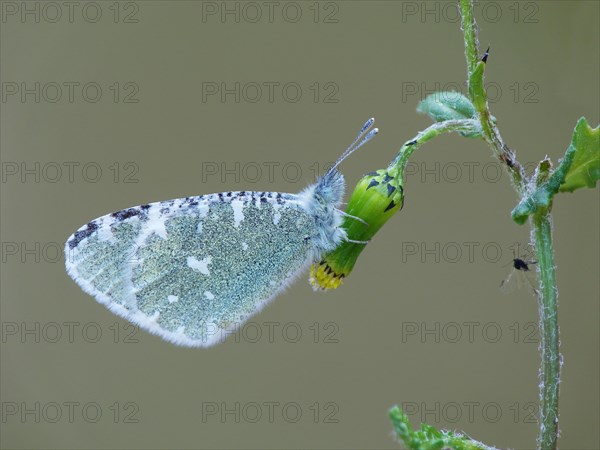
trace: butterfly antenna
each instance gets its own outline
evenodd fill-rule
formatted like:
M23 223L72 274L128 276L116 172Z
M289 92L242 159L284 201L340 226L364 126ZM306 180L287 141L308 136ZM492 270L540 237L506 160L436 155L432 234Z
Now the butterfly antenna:
M377 128L370 130L374 123L374 118L370 118L370 119L366 121L356 138L349 147L345 150L332 167L328 170L328 174L334 171L340 163L344 160L351 154L366 143L379 132ZM360 139L364 136L364 137L361 141ZM367 133L365 137L365 133Z

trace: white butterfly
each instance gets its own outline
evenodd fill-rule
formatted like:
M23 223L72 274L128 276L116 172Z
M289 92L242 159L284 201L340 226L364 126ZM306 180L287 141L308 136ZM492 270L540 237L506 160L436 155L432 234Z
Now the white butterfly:
M311 264L348 238L341 225L344 212L339 210L345 188L344 177L336 168L344 159L374 136L378 129L370 130L375 120L369 119L362 128L358 136L328 172L315 183L298 194L244 191L220 193L141 205L100 217L83 226L68 239L65 248L67 272L81 288L115 313L166 340L182 346L205 347L220 342L276 296Z

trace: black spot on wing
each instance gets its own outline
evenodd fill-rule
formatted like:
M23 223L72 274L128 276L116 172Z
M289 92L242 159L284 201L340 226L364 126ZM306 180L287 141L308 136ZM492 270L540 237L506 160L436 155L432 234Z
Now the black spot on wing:
M93 232L97 230L98 226L95 222L91 222L87 224L85 229L77 231L74 235L72 239L68 241L69 248L72 249L78 245L82 240L90 236Z
M143 214L142 210L135 208L127 208L129 209L122 210L111 214L111 217L115 218L118 221L122 221L131 217L137 216Z
M179 205L180 208L185 205L190 206L195 206L199 204L198 199L200 197L187 197L183 200L185 201Z

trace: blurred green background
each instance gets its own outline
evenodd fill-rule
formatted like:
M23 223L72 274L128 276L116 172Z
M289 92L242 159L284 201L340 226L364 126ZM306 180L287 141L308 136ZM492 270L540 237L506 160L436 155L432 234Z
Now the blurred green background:
M295 192L314 180L315 171L337 158L366 118L375 115L381 135L342 165L350 189L364 172L385 167L402 144L430 123L414 111L419 100L436 89L464 89L466 70L456 7L453 2L365 1L236 2L162 1L53 3L1 1L1 239L2 243L1 446L5 448L397 448L386 412L395 403L404 405L415 425L422 420L442 428L458 429L494 447L534 448L538 394L537 305L527 286L504 296L497 287L509 273L514 247L524 257L529 229L513 224L509 214L517 199L484 143L446 135L421 148L412 159L404 209L373 239L342 288L325 294L312 292L304 277L226 343L207 350L178 348L144 332L134 330L79 289L65 273L61 249L66 238L89 219L136 204L235 189ZM599 3L595 1L482 1L475 7L482 46L491 45L487 76L492 111L508 144L528 168L547 154L555 161L565 152L577 119L584 114L592 125L599 124ZM553 207L563 364L560 448L599 449L599 193L597 189L558 196Z

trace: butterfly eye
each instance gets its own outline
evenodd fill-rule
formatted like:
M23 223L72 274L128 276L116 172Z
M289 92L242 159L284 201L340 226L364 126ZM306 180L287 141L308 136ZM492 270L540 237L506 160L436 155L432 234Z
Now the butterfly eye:
M316 206L319 207L319 208L324 206L326 202L324 200L322 196L318 194L315 194L314 199L316 203L315 207Z

